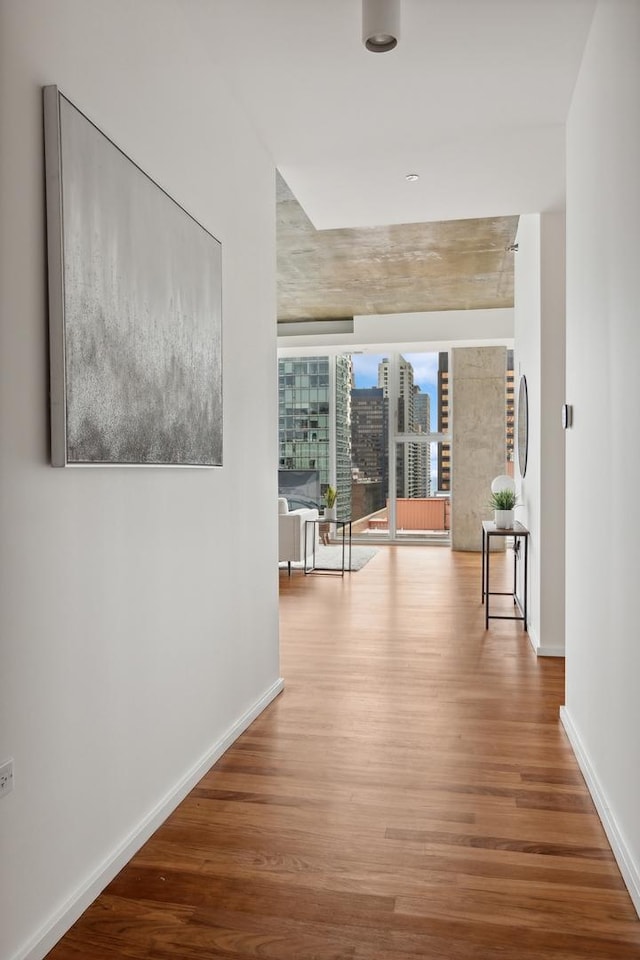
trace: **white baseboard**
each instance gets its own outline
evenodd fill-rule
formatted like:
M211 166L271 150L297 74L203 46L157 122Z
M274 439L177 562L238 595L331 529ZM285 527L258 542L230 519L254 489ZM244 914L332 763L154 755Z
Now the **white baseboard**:
M529 624L528 629L528 634L530 642L537 657L565 657L565 650L564 646L556 645L544 645L540 643L534 629Z
M565 650L564 646L541 645L536 648L536 653L538 657L565 657Z
M42 960L108 884L167 818L210 768L284 688L284 678L279 678L232 726L142 820L103 862L77 889L63 905L10 960Z
M560 718L571 745L601 821L636 911L640 918L640 867L634 860L618 827L606 798L606 794L599 781L577 731L565 706L560 707Z
M539 642L537 636L530 623L527 627L527 632L529 640L534 651L537 655L539 647Z

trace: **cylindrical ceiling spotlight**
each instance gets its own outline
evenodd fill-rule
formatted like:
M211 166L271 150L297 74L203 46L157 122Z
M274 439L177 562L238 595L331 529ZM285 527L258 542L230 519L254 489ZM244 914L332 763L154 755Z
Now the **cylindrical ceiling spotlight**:
M363 0L362 6L363 42L368 50L374 52L385 52L395 48L399 39L400 27L400 0Z

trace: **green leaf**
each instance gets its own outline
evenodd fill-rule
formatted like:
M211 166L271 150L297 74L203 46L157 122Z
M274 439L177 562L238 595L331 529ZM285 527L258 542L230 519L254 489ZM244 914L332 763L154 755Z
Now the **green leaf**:
M515 493L510 490L500 490L491 494L489 503L491 508L495 510L512 510L517 504L517 497Z

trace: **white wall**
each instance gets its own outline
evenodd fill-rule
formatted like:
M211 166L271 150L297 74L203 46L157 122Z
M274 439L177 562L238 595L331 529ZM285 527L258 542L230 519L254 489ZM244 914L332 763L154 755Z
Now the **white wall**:
M540 583L540 621L538 654L561 655L565 652L565 433L562 426L561 410L565 399L566 333L566 223L564 213L543 213L540 220L540 347L541 369L540 412L540 506L539 529L541 550Z
M640 270L640 56L640 4L631 0L606 0L598 5L568 120L567 269L567 400L574 405L574 428L567 432L566 707L563 716L636 904L640 912L640 706L640 634L637 611L640 525L638 415L640 411Z
M0 317L0 759L15 758L15 790L0 801L0 957L42 956L52 937L37 944L52 923L58 935L73 916L72 903L94 878L93 895L116 851L126 858L146 817L149 830L206 761L224 746L226 734L279 689L276 539L275 210L273 165L227 92L210 54L219 39L192 36L176 0L7 0L1 6L0 43L1 198ZM224 383L225 425L223 469L53 469L48 466L46 291L41 85L54 83L223 243Z
M540 610L540 558L541 554L540 531L540 418L539 414L541 383L540 316L541 304L540 279L540 214L520 216L517 237L518 248L514 265L514 387L516 403L516 422L514 426L514 437L516 456L514 472L520 505L516 509L516 517L530 529L528 602L529 635L535 649L539 648ZM527 471L523 480L517 450L517 405L519 393L519 382L522 375L526 375L529 407L529 433Z
M518 250L515 260L515 314L514 387L517 402L521 374L527 378L529 417L529 437L526 475L523 479L517 456L515 473L520 504L515 515L530 529L529 560L529 637L538 655L564 655L564 439L561 424L561 406L564 401L565 283L565 231L564 214L546 214L521 215L517 236Z
M311 323L312 330L305 335L305 323L280 324L278 342L280 355L298 355L321 348L326 353L333 347L336 352L343 352L352 347L366 346L369 350L392 343L401 345L401 350L445 350L453 342L460 346L479 346L485 343L511 346L514 333L514 308L497 308L492 309L437 311L384 315L355 316L351 333L318 333L319 322ZM296 329L296 335L284 335L292 328Z

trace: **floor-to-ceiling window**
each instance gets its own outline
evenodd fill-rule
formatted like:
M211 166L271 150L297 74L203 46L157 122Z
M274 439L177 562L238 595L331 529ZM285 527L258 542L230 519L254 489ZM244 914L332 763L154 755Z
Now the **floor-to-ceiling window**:
M366 539L424 540L443 542L449 541L451 472L449 385L449 352L358 352L329 355L282 357L279 361L279 461L281 476L297 482L294 472L317 477L317 504L321 508L328 483L338 488L338 517L352 519L354 536ZM506 420L505 457L507 473L513 465L513 355L510 350L505 390Z
M424 540L449 542L449 489L441 490L438 483L438 450L449 435L438 431L441 396L438 374L440 354L432 352L394 352L383 358L379 366L379 382L389 400L390 409L389 426L389 464L388 527L390 536L396 539Z
M419 353L403 353L393 355L391 377L395 390L395 460L396 464L395 503L391 512L395 537L403 538L449 541L449 489L441 490L438 485L438 449L448 437L448 431L442 433L438 430L441 399L438 375L440 354L426 351Z

